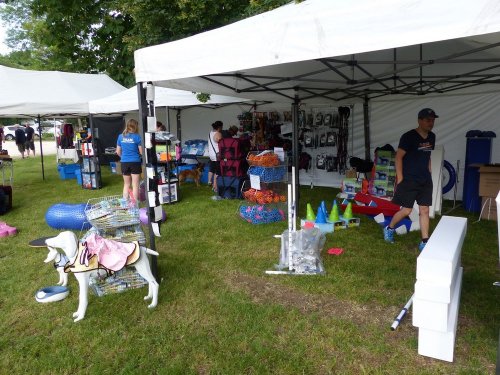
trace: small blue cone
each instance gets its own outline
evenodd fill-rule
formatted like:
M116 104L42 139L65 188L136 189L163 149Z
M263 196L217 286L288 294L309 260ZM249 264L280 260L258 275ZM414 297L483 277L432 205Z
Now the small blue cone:
M320 224L326 224L326 217L323 210L320 205L320 207L318 207L317 216L316 214L316 219L315 223Z
M325 201L322 201L320 206L324 213L325 217L328 217L328 210L327 212Z

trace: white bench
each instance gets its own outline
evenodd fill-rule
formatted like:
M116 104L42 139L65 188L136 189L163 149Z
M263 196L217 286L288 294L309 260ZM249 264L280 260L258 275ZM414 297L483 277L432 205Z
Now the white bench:
M426 246L417 259L417 265L415 291L413 302L413 325L419 328L418 343L418 353L430 357L453 362L453 355L463 270L461 266L460 257L467 226L467 219L458 217L443 216L431 236Z

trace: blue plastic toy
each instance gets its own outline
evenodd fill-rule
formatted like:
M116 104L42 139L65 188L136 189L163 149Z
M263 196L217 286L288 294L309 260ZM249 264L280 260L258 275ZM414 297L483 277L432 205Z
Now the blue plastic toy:
M78 230L88 230L91 226L87 220L85 214L86 203L78 204L73 204L59 203L49 207L45 215L45 220L49 226L55 229Z

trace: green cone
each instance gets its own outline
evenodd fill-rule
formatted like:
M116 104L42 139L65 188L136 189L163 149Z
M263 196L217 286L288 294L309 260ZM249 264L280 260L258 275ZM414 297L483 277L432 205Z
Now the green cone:
M307 209L306 216L306 220L310 221L314 221L316 220L316 216L315 216L314 212L310 203L307 203Z
M339 212L338 207L336 203L336 201L334 201L334 204L330 213L329 217L329 221L331 222L335 222L339 221Z
M350 219L353 218L352 208L352 204L353 203L349 202L346 207L343 217L346 219Z

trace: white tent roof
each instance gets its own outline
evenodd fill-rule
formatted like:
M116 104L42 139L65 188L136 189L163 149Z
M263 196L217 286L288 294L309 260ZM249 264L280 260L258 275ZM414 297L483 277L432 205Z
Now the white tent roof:
M1 84L0 97L0 116L10 116L14 117L33 116L85 115L89 114L88 100L100 98L125 90L125 88L104 74L90 74L70 73L55 71L39 71L23 70L0 66L0 80Z
M240 98L217 95L211 95L210 99L205 103L200 102L196 97L195 92L158 87L155 90L155 98L154 103L156 107L174 107L197 106L205 106L221 104L226 104L243 102L249 100ZM89 106L90 113L95 114L101 114L122 113L134 111L138 111L138 100L137 87L134 86L124 91L103 98L90 101Z
M300 3L292 3L272 11L237 22L227 26L180 40L135 51L135 73L137 82L152 81L161 86L265 100L291 100L297 94L303 102L323 102L333 100L357 100L367 96L371 98L399 93L414 95L452 91L491 82L496 90L500 73L500 2L493 0L437 0L359 0L355 1L335 0L307 0Z

